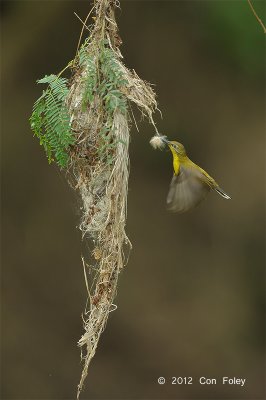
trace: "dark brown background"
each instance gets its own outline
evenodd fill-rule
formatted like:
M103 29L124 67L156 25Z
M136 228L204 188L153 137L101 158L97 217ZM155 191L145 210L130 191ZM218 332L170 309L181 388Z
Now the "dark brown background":
M213 192L198 209L183 215L175 215L165 212L165 199L172 173L170 152L153 151L148 142L154 132L147 122L139 122L140 133L132 130L127 232L133 244L130 260L120 279L116 312L111 314L107 328L101 339L97 354L91 366L82 399L264 399L264 315L265 311L264 284L265 251L264 242L265 143L264 132L265 80L264 35L246 1L123 1L118 15L125 64L136 70L141 77L155 84L163 119L157 114L156 119L160 132L184 143L191 158L207 170L233 198L227 202ZM85 304L86 293L80 256L87 248L80 244L79 219L76 195L69 189L62 174L53 166L48 166L43 150L32 136L28 121L33 103L43 90L34 82L46 74L59 72L75 54L81 24L74 15L75 10L84 20L91 5L86 1L10 1L2 3L2 236L2 357L1 386L3 399L73 399L81 370L79 351L75 344L82 334L81 314ZM247 378L245 388L220 385L222 376ZM193 385L171 385L171 376L193 376ZM200 386L197 381L202 376L217 378L217 386ZM264 2L254 1L254 6L263 19ZM167 377L167 384L159 386L157 380L159 376Z

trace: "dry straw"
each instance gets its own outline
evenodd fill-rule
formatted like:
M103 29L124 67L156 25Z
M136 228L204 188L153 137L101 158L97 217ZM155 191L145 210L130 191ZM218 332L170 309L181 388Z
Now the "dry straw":
M101 334L105 328L110 312L117 308L114 304L119 274L125 265L130 243L125 232L129 167L128 149L130 136L129 131L130 119L128 110L129 102L135 103L141 111L155 127L152 115L157 108L155 94L150 85L139 78L135 72L127 69L121 60L122 56L119 49L121 43L114 14L115 8L120 6L115 0L95 0L93 8L94 14L94 24L90 28L90 35L78 54L79 59L66 102L70 118L72 131L75 132L76 141L70 152L70 160L69 175L71 182L80 193L82 201L82 215L80 227L84 238L89 238L93 245L90 263L83 261L89 304L83 316L85 332L77 344L86 350L82 355L84 364L77 394L78 399L83 387L90 363L95 354Z

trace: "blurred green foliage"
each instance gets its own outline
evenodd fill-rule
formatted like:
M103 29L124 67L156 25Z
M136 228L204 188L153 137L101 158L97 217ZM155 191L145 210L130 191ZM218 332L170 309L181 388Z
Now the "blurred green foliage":
M261 54L264 50L265 38L262 28L255 17L247 1L238 1L208 1L206 4L209 14L206 19L208 26L208 39L217 55L222 59L224 64L225 58L229 63L236 68L240 68L252 78L260 78L264 75L265 69L265 65L261 61ZM253 1L253 5L262 22L265 18L265 1Z

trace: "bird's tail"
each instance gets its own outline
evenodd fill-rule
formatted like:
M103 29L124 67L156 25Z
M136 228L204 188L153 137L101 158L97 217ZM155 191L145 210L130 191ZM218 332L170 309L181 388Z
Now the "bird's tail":
M219 187L215 188L215 191L219 194L224 198L227 199L231 199L231 197L222 189L218 186Z

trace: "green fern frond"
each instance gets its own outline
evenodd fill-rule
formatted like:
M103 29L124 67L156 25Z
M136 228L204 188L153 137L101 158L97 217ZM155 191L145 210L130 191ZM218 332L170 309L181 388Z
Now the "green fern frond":
M97 80L98 82L97 75L97 66L94 57L90 56L87 55L85 63L86 72L85 89L83 95L82 105L84 110L87 104L92 102L97 85Z
M125 86L129 82L125 79L123 71L122 71L116 55L112 49L103 46L102 51L100 55L100 67L101 73L103 77L102 86L100 89L102 97L105 103L107 109L111 114L118 108L124 115L127 110L127 101L125 95L121 91L121 87Z
M82 107L84 112L88 104L89 106L97 95L100 102L104 117L104 125L99 134L101 138L98 149L98 153L101 159L105 159L107 163L112 163L114 150L117 145L117 140L114 139L115 137L112 126L114 113L117 109L125 115L127 112L127 98L121 90L122 87L126 86L128 82L122 69L116 53L110 48L108 43L103 42L100 46L100 53L88 51L89 42L80 48L78 55L78 60L80 67L83 67L85 71L84 78L84 89L82 97Z
M108 113L113 113L118 108L124 115L127 110L127 101L120 89L128 83L124 76L124 74L117 59L115 52L102 44L100 53L97 59L96 55L89 54L86 46L82 46L79 52L79 65L86 67L86 72L85 87L83 95L83 109L93 100L95 94L97 94L103 99Z
M87 39L80 49L78 53L78 62L80 66L85 68L86 72L86 76L84 79L84 84L85 82L82 102L82 107L84 112L87 105L92 102L93 98L97 85L97 58L93 55L88 53L88 46L89 44Z
M41 146L43 145L47 155L49 163L52 162L54 157L58 165L63 168L67 167L68 160L68 150L70 145L74 144L75 139L70 124L70 118L65 105L65 101L69 91L67 86L68 80L64 78L60 78L55 75L49 75L37 81L38 83L49 84L48 89L45 90L40 98L35 102L32 115L30 119L31 127L34 133L39 138Z
M89 42L87 38L79 50L77 57L78 58L78 62L81 67L86 65L88 56L88 52L87 48L89 44Z

